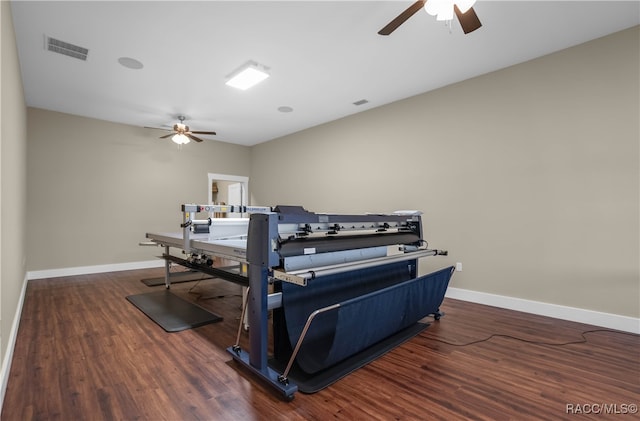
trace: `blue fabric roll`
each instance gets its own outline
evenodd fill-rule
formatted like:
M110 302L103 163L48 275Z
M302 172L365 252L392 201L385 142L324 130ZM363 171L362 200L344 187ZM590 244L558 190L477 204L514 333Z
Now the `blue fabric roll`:
M296 358L297 365L305 372L312 374L329 367L353 355L436 312L442 301L452 273L451 267L411 280L408 262L401 262L388 265L319 278L311 281L306 287L283 283L282 287L284 316L287 334L291 347L295 345L310 314L315 310L338 303L340 307L317 316L311 325Z

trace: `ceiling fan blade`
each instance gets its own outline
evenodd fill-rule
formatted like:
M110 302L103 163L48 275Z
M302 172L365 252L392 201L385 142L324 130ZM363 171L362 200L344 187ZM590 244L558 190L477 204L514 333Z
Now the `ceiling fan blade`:
M195 136L194 136L190 133L185 133L186 136L191 139L197 142L202 142L203 140Z
M394 19L377 33L380 35L389 35L424 6L426 0L418 0Z
M216 135L216 132L210 131L191 131L190 133L200 134L211 135Z
M174 133L169 133L169 134L159 137L161 139L167 138L174 135Z
M482 25L473 8L471 8L464 13L462 13L458 7L454 3L454 10L457 16L463 30L465 34L472 32L481 27Z

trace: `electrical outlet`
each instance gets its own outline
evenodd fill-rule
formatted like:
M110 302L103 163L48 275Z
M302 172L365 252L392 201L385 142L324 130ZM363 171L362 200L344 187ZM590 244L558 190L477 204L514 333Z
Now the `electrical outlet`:
M462 271L462 264L461 262L457 262L456 265L456 271Z

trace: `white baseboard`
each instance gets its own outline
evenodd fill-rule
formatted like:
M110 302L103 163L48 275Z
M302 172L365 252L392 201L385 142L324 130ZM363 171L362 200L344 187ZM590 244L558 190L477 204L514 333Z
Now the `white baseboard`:
M160 259L155 260L124 263L76 267L33 271L27 272L27 278L30 280L59 277L111 272L129 270L155 268L164 266L164 260Z
M614 314L601 312L523 299L449 287L445 296L450 298L528 313L587 324L638 334L640 334L640 318L636 318Z
M8 337L7 347L0 370L0 411L3 406L5 396L8 383L12 360L16 342L18 330L22 312L23 305L25 297L28 278L25 276L20 294L19 300Z

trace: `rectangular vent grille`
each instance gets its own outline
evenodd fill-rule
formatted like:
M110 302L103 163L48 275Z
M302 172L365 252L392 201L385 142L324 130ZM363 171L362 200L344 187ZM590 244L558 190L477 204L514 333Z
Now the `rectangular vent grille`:
M89 49L82 47L78 46L55 39L56 38L46 37L47 43L47 50L53 52L69 56L81 60L86 61L88 54Z

